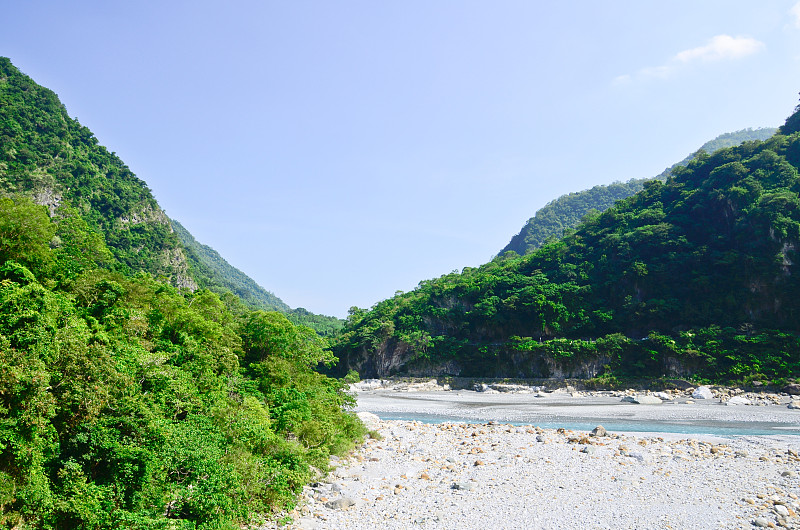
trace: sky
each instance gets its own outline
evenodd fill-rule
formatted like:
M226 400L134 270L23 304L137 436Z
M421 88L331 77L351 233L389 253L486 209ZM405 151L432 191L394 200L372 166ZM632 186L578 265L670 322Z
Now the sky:
M79 0L0 0L0 53L37 82L57 93L69 112L148 184L162 208L195 236L291 306L343 318L351 306L367 308L399 291L411 291L420 281L487 262L502 249L536 211L559 195L617 181L654 176L720 134L746 128L780 126L793 111L800 91L800 2L735 0L605 1L353 1L189 0L121 2Z

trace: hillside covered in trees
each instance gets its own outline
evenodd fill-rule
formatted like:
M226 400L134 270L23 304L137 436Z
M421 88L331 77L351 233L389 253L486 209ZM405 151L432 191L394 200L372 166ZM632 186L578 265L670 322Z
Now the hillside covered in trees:
M800 291L797 250L800 243L800 136L800 106L774 137L699 155L685 167L675 167L667 181L649 180L641 191L601 213L590 215L570 234L520 258L508 253L485 265L421 282L415 290L380 302L369 311L353 308L337 348L342 370L355 368L365 377L395 373L522 377L591 377L689 375L716 380L738 380L763 377L778 380L800 374Z
M203 287L212 275L194 277L199 262L192 262L149 190L116 156L106 151L90 131L71 119L53 92L37 85L0 57L0 525L4 528L234 528L253 523L293 504L302 487L327 468L330 454L343 454L364 436L364 427L349 410L354 404L342 381L321 375L315 368L334 362L327 341L308 327L295 325L279 312L256 311L225 288L215 292ZM315 317L300 312L297 318L311 322Z
M617 201L628 197L640 191L651 178L643 178L603 185L598 185L587 190L566 194L550 202L535 213L534 217L530 218L520 232L512 238L508 245L501 250L500 254L511 251L524 256L540 247L549 239L562 237L567 230L574 229L587 214L604 211ZM766 140L777 131L773 128L760 128L758 129L746 129L721 135L705 144L683 160L673 165L654 178L663 182L670 176L675 168L685 166L701 153L712 154L720 149L739 145L745 141Z
M69 116L56 94L19 72L7 58L0 57L0 190L6 193L23 193L52 212L72 208L92 228L101 233L114 258L106 266L124 273L145 271L178 287L192 290L201 287L220 294L230 291L251 308L284 312L291 321L312 327L323 335L329 335L341 328L342 322L337 318L313 314L301 308L293 310L273 293L266 290L241 271L233 267L211 247L199 243L179 222L169 219L156 201L148 187L113 153L109 153L88 129Z

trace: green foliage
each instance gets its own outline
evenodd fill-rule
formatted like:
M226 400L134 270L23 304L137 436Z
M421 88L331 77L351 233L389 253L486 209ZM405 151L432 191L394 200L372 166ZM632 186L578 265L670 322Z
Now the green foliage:
M144 270L132 275L116 261L101 232L65 203L51 216L25 196L0 197L0 526L11 528L236 528L293 505L303 485L316 477L314 469L325 470L330 454L348 451L366 432L350 409L354 404L343 383L314 371L318 364L334 362L325 340L309 328L293 324L279 313L252 312L231 293L218 294L208 290L186 291L160 281ZM253 360L252 366L240 366L239 359Z
M61 227L71 233L59 235L60 240L75 246L64 250L74 258L79 257L74 251L86 246L93 251L86 259L110 265L109 256L100 249L100 233L114 258L114 267L129 273L144 270L180 286L194 287L194 282L189 276L178 238L172 231L167 217L159 207L145 183L136 177L118 157L101 146L91 132L70 116L53 92L39 85L16 69L7 58L0 57L0 192L7 194L25 194L55 211L64 206L72 205L69 216L74 220ZM84 235L83 239L70 237L76 230ZM77 214L84 220L85 227L76 220ZM32 238L43 236L37 232L30 232ZM36 253L30 253L30 260L37 260Z
M778 134L763 142L748 142L710 154L701 153L685 167L675 167L666 182L651 180L640 191L603 212L588 216L575 230L522 257L509 253L479 267L421 282L415 290L378 303L368 311L354 309L334 347L341 361L340 374L355 368L365 377L386 376L386 365L417 373L435 373L454 368L463 376L541 377L581 370L591 376L595 369L626 377L694 374L712 380L737 380L755 373L774 379L800 375L800 350L795 348L800 332L800 276L796 269L800 244L800 136Z

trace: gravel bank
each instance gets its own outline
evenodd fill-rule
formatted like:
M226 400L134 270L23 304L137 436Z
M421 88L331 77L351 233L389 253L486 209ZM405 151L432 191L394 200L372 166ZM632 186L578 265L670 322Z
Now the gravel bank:
M800 437L775 434L799 430L800 410L788 409L789 396L773 396L768 399L750 395L751 406L727 406L718 398L693 400L691 394L671 396L661 404L636 404L624 400L625 395L589 394L557 391L541 395L460 391L428 391L424 387L411 393L379 389L358 392L359 412L384 439L367 441L349 460L334 463L337 467L326 480L307 488L291 527L305 529L499 529L503 528L618 529L664 529L785 527L800 529ZM367 410L384 416L428 414L431 419L462 418L467 422L426 423L398 420L382 421ZM665 433L609 431L605 436L591 434L590 429L603 422L642 431L656 424ZM726 425L738 428L755 427L770 435L724 436L698 433L723 432ZM679 433L685 426L698 431L694 434ZM528 425L513 425L507 422L532 423ZM560 424L575 429L554 428Z
M506 528L623 529L753 528L755 524L800 528L800 477L797 437L762 437L727 439L708 437L700 439L613 434L594 436L587 432L512 426L498 423L468 424L427 424L403 421L380 421L375 425L384 439L367 441L354 457L337 468L327 480L305 490L306 500L296 515L294 527L308 529Z

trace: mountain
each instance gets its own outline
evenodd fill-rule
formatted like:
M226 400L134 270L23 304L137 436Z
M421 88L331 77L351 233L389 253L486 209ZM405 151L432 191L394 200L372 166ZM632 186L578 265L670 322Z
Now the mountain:
M71 117L54 92L37 84L14 67L8 58L0 57L0 190L6 194L22 193L33 198L36 203L47 206L52 216L60 209L74 208L93 230L102 235L114 258L112 268L127 273L145 271L178 287L193 290L204 287L219 294L230 291L249 307L286 313L291 321L311 327L323 335L330 335L342 327L340 319L311 313L302 308L293 310L277 296L263 288L241 271L233 267L212 248L200 243L177 221L170 220L158 204L144 181L140 180L114 153L109 153L89 130Z
M221 295L199 286L191 275L211 285L218 270L199 269L205 258L219 256L205 246L184 247L147 187L117 157L100 146L92 133L69 117L55 95L20 73L7 59L0 59L0 350L0 527L39 530L86 528L239 528L272 520L294 508L305 485L327 474L332 455L343 455L362 442L367 429L351 411L356 404L343 381L327 377L315 370L334 361L326 340L306 326L296 326L282 313L253 310L227 290ZM313 315L298 313L297 319L315 320Z
M535 214L500 253L513 251L520 255L529 253L540 247L550 238L561 238L566 230L575 228L585 216L595 211L601 212L613 205L616 201L626 198L641 190L646 182L653 178L630 179L626 183L617 182L607 185L597 185L590 189L564 195L552 201L539 210ZM773 135L777 129L773 128L761 128L757 129L746 129L721 135L705 144L683 160L673 165L654 178L663 181L667 179L675 168L685 166L702 152L712 154L720 149L739 145L747 141L765 140Z
M290 307L274 294L266 290L243 272L229 264L219 253L209 246L200 243L177 221L173 219L171 223L174 231L183 245L193 277L197 280L199 286L218 293L229 291L234 293L246 304L254 308L278 311L286 313L292 311Z
M52 214L63 205L75 208L91 227L102 233L119 270L127 272L146 271L179 287L194 289L198 285L189 273L185 254L179 240L172 230L169 219L157 203L148 187L113 153L109 153L88 129L69 116L66 109L51 90L40 86L13 66L9 59L0 57L0 189L7 193L24 193L33 197L36 202L47 206Z
M589 215L573 232L524 256L504 255L483 266L421 282L416 289L376 304L370 311L352 309L336 350L345 369L356 369L364 376L382 376L392 373L502 377L591 377L693 375L715 380L738 380L763 377L777 380L800 375L800 275L797 268L800 239L800 136L795 125L800 123L797 111L773 137L699 155L685 167L675 167L666 181L650 180L638 193L602 212Z

